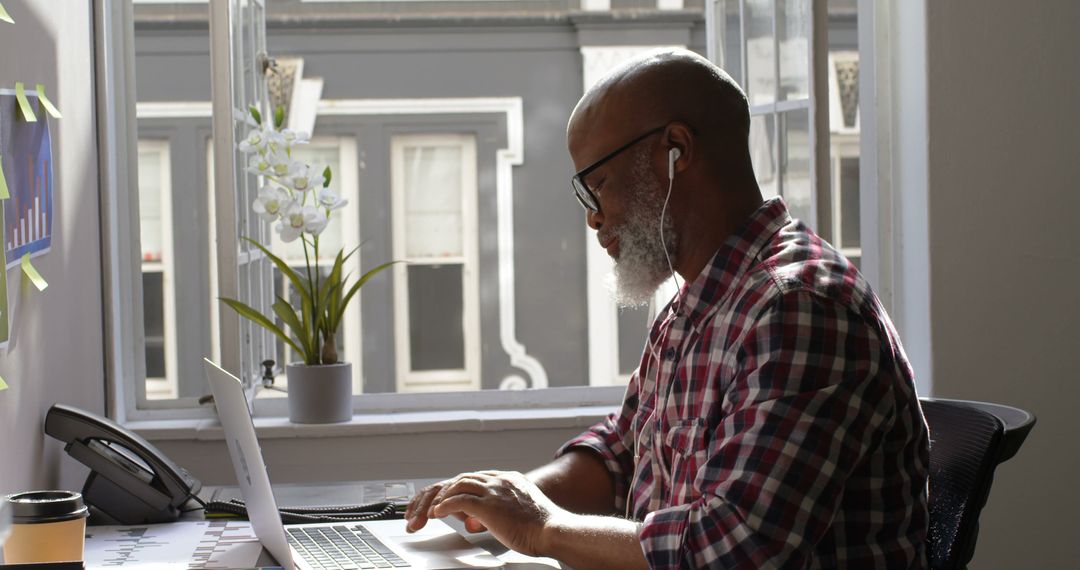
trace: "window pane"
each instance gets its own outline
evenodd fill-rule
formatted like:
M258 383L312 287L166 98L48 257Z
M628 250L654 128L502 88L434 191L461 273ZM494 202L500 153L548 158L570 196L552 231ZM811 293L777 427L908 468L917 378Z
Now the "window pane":
M809 98L809 37L808 30L810 21L809 0L780 0L778 4L778 14L777 31L779 35L780 65L780 97L785 100Z
M812 219L812 200L810 172L809 111L804 109L781 113L781 132L783 148L782 154L783 158L782 174L783 178L783 194L793 218L801 219L812 227L816 227L816 221Z
M719 0L716 4L716 21L718 25L717 37L718 47L718 63L741 87L746 85L742 67L742 43L740 19L740 9L738 0Z
M144 329L146 349L146 378L166 378L165 331L164 319L163 276L161 272L144 272L142 276L143 296L144 303L143 307Z
M751 120L749 142L752 161L762 194L765 199L778 195L776 174L777 170L775 135L775 114L753 116Z
M746 85L751 105L771 103L776 100L776 57L773 31L774 19L774 0L746 0L745 22L747 38L746 45L747 55L748 81Z
M406 195L406 255L410 258L453 257L463 256L462 165L462 149L458 145L440 146L417 146L405 148L404 156L404 180Z
M407 268L409 317L410 353L411 367L413 371L461 369L465 368L463 316L462 266L458 264L442 265L413 265Z
M140 149L138 155L138 180L140 223L140 238L143 261L162 261L164 253L164 235L162 203L162 152L155 150Z
M841 247L859 248L861 243L860 238L860 208L859 185L859 161L858 157L840 159L840 175L839 190L841 201L841 218L840 222L841 232Z

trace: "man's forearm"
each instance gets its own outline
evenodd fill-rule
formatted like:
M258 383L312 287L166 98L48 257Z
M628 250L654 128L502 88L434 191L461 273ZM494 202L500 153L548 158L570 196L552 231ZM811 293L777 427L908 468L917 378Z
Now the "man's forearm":
M639 523L612 516L583 515L568 513L561 513L545 526L543 546L544 555L555 559L576 570L603 569L617 568L622 569L648 569L648 563L641 548L638 536L640 528Z
M582 448L575 449L547 464L527 473L527 477L542 490L545 495L562 508L574 513L610 515L615 513L614 482L602 460L595 452Z

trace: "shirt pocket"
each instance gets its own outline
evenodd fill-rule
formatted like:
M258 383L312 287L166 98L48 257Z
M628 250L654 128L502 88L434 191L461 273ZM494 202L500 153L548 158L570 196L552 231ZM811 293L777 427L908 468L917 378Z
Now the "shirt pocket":
M707 461L706 437L707 427L704 419L700 418L682 419L670 426L664 436L663 445L663 453L668 462L667 468L672 485L668 492L674 495L671 499L672 504L681 504L696 499L699 495L693 484L699 469Z

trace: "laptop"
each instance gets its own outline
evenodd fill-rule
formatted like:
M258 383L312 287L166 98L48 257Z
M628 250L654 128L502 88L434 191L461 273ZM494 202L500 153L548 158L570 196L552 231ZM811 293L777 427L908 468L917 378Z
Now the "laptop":
M204 365L241 493L246 505L251 525L260 542L285 570L352 570L382 568L405 569L499 568L504 563L488 551L473 545L441 520L430 520L424 528L412 535L406 532L404 519L339 523L284 525L281 521L242 385L239 379L205 358Z

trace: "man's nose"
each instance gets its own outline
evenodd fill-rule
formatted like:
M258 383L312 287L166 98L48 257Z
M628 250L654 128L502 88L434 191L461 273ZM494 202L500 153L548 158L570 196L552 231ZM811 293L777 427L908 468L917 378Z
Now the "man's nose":
M586 222L589 227L595 230L599 230L603 224L603 214L598 211L586 210Z

